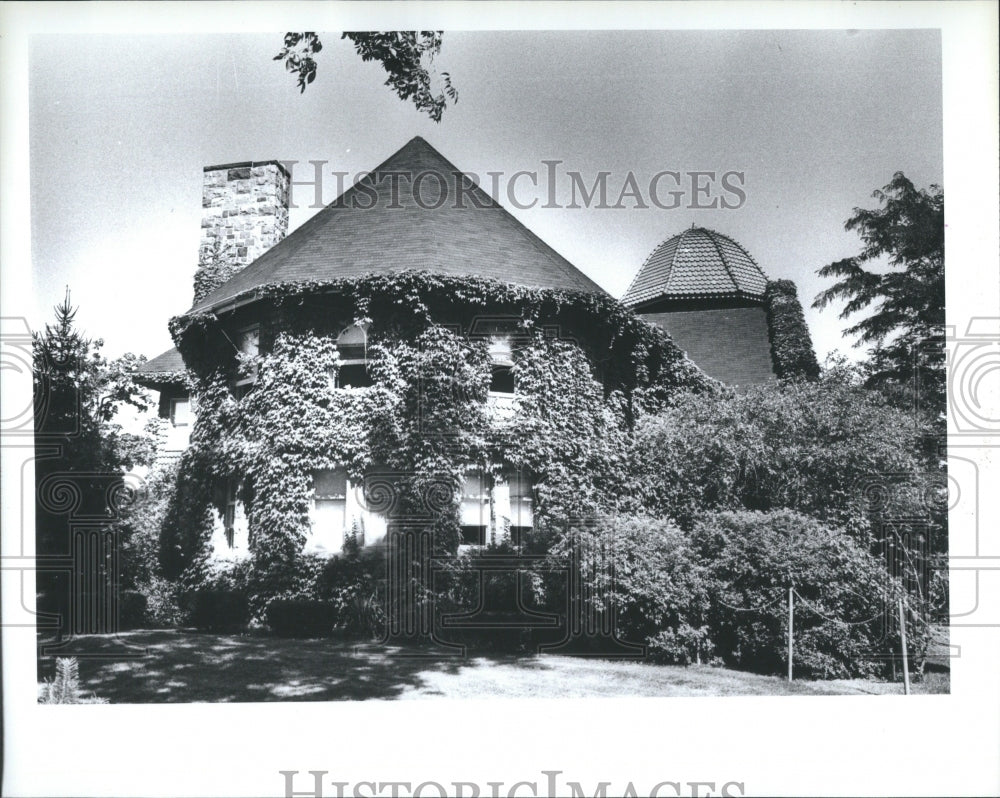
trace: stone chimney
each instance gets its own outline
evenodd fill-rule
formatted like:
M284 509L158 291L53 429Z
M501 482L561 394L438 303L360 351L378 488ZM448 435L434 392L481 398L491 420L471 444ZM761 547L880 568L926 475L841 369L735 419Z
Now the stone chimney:
M195 303L252 262L282 239L287 233L290 184L290 174L283 165L276 161L246 162L204 167L202 232L199 249L199 266L195 276Z

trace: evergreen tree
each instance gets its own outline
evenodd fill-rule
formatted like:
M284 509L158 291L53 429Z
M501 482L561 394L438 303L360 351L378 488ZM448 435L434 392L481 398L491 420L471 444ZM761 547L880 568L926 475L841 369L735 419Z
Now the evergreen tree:
M116 501L121 500L124 470L151 461L155 446L152 436L126 433L115 420L117 411L125 404L142 411L151 406L147 393L134 382L132 375L142 360L130 354L111 362L100 354L104 341L87 338L77 327L68 289L64 301L55 307L55 322L33 337L33 376L35 400L36 552L39 562L37 585L40 592L39 609L62 614L64 625L71 607L70 559L74 553L72 517L106 521L112 530L117 517ZM77 573L77 586L84 577Z

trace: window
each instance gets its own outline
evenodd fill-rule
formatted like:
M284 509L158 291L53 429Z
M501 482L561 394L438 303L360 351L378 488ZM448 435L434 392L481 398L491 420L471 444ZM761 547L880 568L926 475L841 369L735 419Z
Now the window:
M235 540L235 526L238 495L238 486L235 480L231 479L227 481L226 490L226 502L224 516L224 524L226 541L229 548L234 548Z
M371 386L371 379L368 372L367 343L367 329L365 325L355 324L343 330L337 339L337 349L340 356L337 374L336 387L341 388L363 388Z
M490 391L492 393L510 394L514 393L513 357L510 340L505 338L493 338L489 346L489 353L492 364Z
M254 325L242 329L237 332L234 342L240 357L242 364L238 376L235 382L235 394L238 399L243 397L251 388L256 381L257 373L256 359L260 353L260 346L259 325Z
M529 474L523 471L517 470L506 473L506 479L509 489L511 535L517 542L520 530L530 530L533 525L533 484Z
M189 426L193 421L192 407L190 398L185 397L183 398L175 398L170 400L170 418L171 422L174 427L180 427Z
M346 516L347 484L346 471L342 469L318 471L314 473L314 490L315 512L313 527L315 537L325 542L328 548L339 549L342 542L347 520Z
M477 471L467 475L463 486L460 510L460 520L463 543L475 545L484 545L486 530L490 523L490 502L487 481L483 473Z

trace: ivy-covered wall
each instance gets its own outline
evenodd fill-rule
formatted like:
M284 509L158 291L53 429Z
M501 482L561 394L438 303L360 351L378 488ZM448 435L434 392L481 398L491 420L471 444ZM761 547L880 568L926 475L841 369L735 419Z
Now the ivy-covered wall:
M230 479L240 483L250 525L251 567L261 573L285 569L298 558L310 528L309 510L315 470L343 468L353 482L376 468L399 474L399 501L416 509L434 506L434 546L440 551L454 551L459 542L458 499L466 473L477 468L498 475L503 467L530 471L537 489L536 518L570 517L615 505L625 479L625 439L636 414L661 408L679 388L715 391L719 387L685 359L663 331L640 320L610 298L590 294L523 288L475 278L459 280L414 271L341 282L268 286L240 300L230 310L176 318L170 323L174 339L195 379L199 414L182 462L175 502L167 514L160 556L169 575L197 571L208 557L212 512L223 512L220 490ZM490 339L499 329L514 343L515 409L513 415L491 415L487 402L491 374ZM344 328L359 321L367 324L370 388L337 389L340 358L334 339ZM236 352L235 332L250 323L260 324L260 354L252 364ZM234 380L256 369L255 388L238 400L232 388Z
M775 372L779 378L802 378L815 379L819 376L820 370L794 282L787 280L768 281L765 298L772 357Z

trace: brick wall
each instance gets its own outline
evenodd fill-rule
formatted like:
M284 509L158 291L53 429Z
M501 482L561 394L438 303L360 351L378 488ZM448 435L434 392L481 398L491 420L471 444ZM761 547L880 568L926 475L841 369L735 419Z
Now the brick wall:
M766 313L763 307L732 307L730 308L648 313L641 313L641 317L665 329L690 359L709 375L731 385L744 386L775 380L771 359Z

